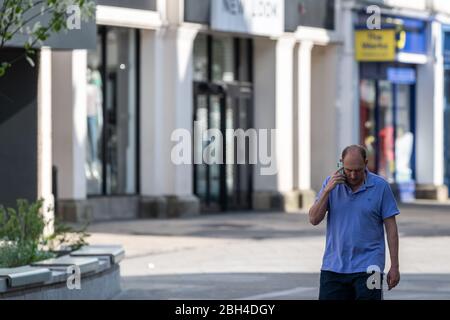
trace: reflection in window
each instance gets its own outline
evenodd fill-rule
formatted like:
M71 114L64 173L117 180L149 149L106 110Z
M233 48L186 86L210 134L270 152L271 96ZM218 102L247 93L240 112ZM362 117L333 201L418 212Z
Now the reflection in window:
M194 63L193 61L194 67L194 81L208 81L208 60L207 39L207 35L203 34L199 34L196 38L194 44Z
M136 115L137 107L137 44L138 34L134 29L108 27L100 29L97 52L89 52L88 65L88 93L87 118L88 122L87 165L88 194L92 195L105 194L133 194L137 192L136 184L137 130L137 119ZM102 92L106 93L104 98Z
M374 80L361 80L360 85L360 117L361 121L360 126L360 135L362 140L361 143L366 147L367 151L368 165L368 169L373 172L376 172L376 131L375 106L376 102L375 85L376 85Z
M218 81L231 82L235 80L234 67L234 54L233 37L214 37L212 47L213 45L212 54L212 81Z
M87 182L87 194L100 194L102 190L102 179L103 173L102 160L102 141L101 136L103 129L103 86L101 73L100 71L101 63L100 59L101 55L101 42L98 41L97 51L88 53L87 86L87 99L86 103L87 121L86 166L85 167Z

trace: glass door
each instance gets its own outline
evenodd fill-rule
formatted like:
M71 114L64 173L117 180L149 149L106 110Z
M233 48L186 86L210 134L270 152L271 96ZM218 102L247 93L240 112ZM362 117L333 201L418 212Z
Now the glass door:
M99 27L98 36L97 50L88 52L87 87L86 109L87 113L87 131L86 162L85 166L87 185L87 192L89 196L117 195L133 195L139 193L139 157L138 136L139 128L138 124L139 78L139 30L115 27Z
M248 140L242 144L234 133L241 128L243 133L252 126L251 121L252 92L250 87L233 85L225 85L221 86L205 83L195 83L194 88L194 120L197 128L220 130L223 140L221 152L223 163L206 162L209 152L204 152L213 141L205 139L194 139L194 149L195 159L201 159L201 163L194 163L194 193L200 198L203 211L237 210L251 209L252 172L253 167L249 162L249 145Z
M414 111L412 98L414 85L404 84L396 84L386 80L364 79L360 81L360 131L361 143L365 146L368 151L368 169L384 177L390 182L394 182L409 181L413 179L414 139L414 128L413 117Z
M234 86L228 85L227 90L226 119L226 128L234 131L228 131L226 138L226 157L227 161L226 168L226 184L227 200L226 205L228 210L251 209L252 172L253 166L250 162L249 152L250 152L249 140L245 135L246 131L252 127L251 119L252 103L252 92L251 87L243 86ZM239 144L236 132L240 129L245 138Z
M211 137L210 141L204 137L196 139L194 136L194 154L199 163L194 163L194 192L201 200L202 211L222 211L224 191L223 185L224 177L224 164L219 161L213 161L209 152L207 152L207 147L213 142ZM221 87L204 83L198 83L194 85L194 122L200 130L199 135L208 129L217 129L222 132L223 125L224 105L224 95ZM223 149L219 152L223 155ZM223 145L218 144L222 149ZM213 156L220 156L214 153Z

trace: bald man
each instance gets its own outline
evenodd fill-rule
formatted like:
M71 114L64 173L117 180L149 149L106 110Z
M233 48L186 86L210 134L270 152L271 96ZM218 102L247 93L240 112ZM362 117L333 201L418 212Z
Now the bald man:
M386 278L389 291L399 283L400 279L398 252L398 231L395 216L400 213L392 191L388 183L381 177L370 172L367 168L368 161L365 148L358 145L352 145L345 148L342 153L341 159L343 167L330 176L326 178L314 204L309 211L310 224L317 225L327 216L326 246L321 271L319 300L382 300L382 284L385 265L385 249L384 226L386 230L391 262L391 266Z

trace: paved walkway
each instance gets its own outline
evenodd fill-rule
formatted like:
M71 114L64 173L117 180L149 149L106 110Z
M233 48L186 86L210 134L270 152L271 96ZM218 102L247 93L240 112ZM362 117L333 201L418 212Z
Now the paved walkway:
M324 248L325 223L313 228L308 222L307 215L303 213L288 214L275 212L269 213L246 212L209 215L175 220L142 220L100 223L90 226L92 237L88 240L93 244L123 244L127 257L121 264L123 281L122 285L123 291L116 299L317 299L318 293L319 271ZM446 207L412 208L403 208L398 220L400 233L400 259L402 279L398 287L384 295L386 299L450 299L450 212Z

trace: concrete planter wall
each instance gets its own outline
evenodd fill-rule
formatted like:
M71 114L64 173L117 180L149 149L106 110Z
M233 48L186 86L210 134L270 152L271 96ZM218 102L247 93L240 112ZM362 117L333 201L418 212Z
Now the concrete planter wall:
M60 257L39 262L32 265L16 268L0 269L0 299L55 300L82 299L109 299L120 292L120 268L119 263L125 256L124 250L119 246L86 246L81 249ZM73 268L80 271L80 288L69 288L68 282L73 285Z

